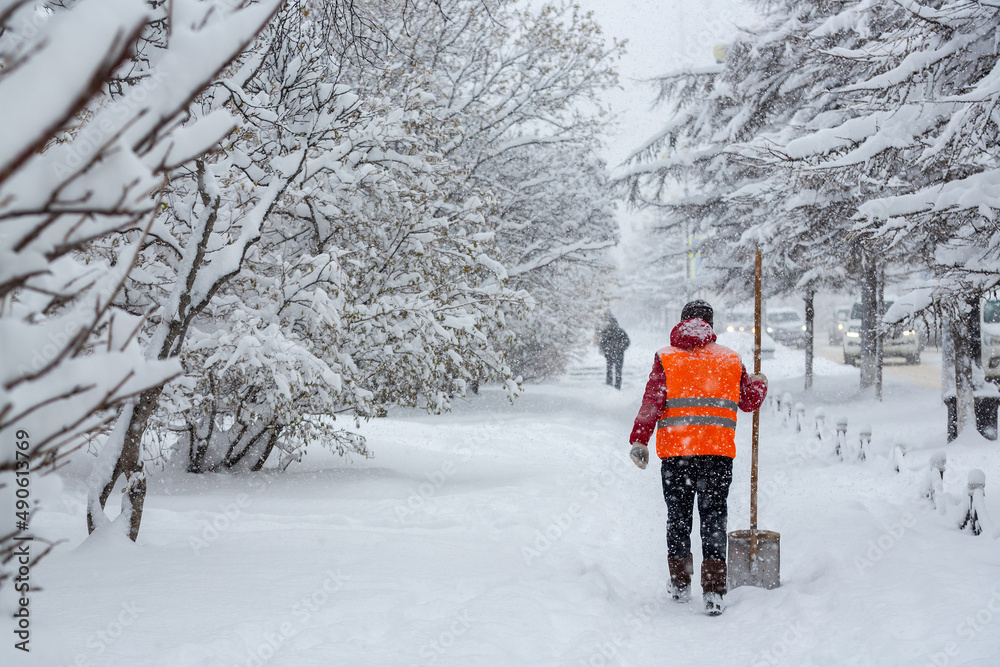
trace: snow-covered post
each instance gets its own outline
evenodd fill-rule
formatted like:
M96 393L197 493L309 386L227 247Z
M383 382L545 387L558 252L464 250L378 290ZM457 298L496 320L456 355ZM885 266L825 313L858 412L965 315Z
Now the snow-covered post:
M867 450L870 449L871 443L872 430L870 425L862 425L859 430L859 442L858 461L865 461L867 457Z
M925 474L923 496L929 498L931 502L942 515L945 511L945 507L943 493L943 478L946 466L946 455L943 453L938 453L931 458L928 469Z
M790 392L785 392L782 397L782 412L783 422L786 427L790 427L792 423L793 411L792 396Z
M802 432L805 419L805 405L800 402L795 405L795 428L796 432Z
M930 466L932 470L936 471L939 479L943 481L943 477L946 469L947 458L945 453L941 452L933 456L930 461Z
M969 505L964 519L960 526L960 530L968 530L977 536L982 533L984 528L992 532L992 523L986 512L985 501L985 473L979 469L973 469L968 475L968 485Z
M835 453L842 462L844 459L844 450L846 446L846 436L848 424L848 421L846 417L840 417L837 422L836 429L836 440Z
M825 429L825 410L822 408L816 408L814 412L814 436L817 441L823 441Z
M898 473L902 471L905 465L906 445L905 443L897 443L894 448L893 452L894 466L895 471Z

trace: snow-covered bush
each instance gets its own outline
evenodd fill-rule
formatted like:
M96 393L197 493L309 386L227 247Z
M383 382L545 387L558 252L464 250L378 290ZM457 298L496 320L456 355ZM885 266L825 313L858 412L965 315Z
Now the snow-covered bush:
M509 381L512 376L486 334L522 308L525 297L502 285L492 251L494 235L486 228L481 198L463 199L445 192L465 176L437 152L422 132L429 98L414 82L360 97L353 92L361 73L351 61L340 61L333 26L300 7L287 7L245 56L240 72L253 72L249 79L217 84L225 93L205 96L212 104L225 97L245 115L242 135L207 170L227 174L219 183L222 207L257 189L283 182L253 248L246 253L239 271L224 283L190 326L184 351L187 381L173 384L160 416L163 426L180 430L192 472L230 468L260 469L274 448L283 450L285 463L298 456L309 442L319 441L342 452L366 453L363 440L333 422L341 413L351 419L373 416L399 405L445 409L451 395L462 392L467 382L479 379ZM185 191L193 204L170 207L173 212L199 207L191 185ZM283 173L289 154L301 166ZM367 74L379 81L378 69Z
M253 37L273 12L273 2L226 13L211 5L185 0L172 3L174 15L184 16L154 62L142 71L132 71L132 84L112 96L108 86L128 64L149 24L166 10L141 0L111 0L44 9L22 2L0 2L0 118L4 138L0 143L0 349L0 438L13 443L17 432L30 444L28 461L17 462L14 449L3 449L0 471L51 466L114 416L113 410L131 396L154 389L181 370L176 362L148 360L135 338L143 320L114 309L160 205L163 174L206 152L235 126L225 113L178 123L190 102Z
M178 430L192 470L261 467L275 448L285 452L278 465L297 457L309 442L322 442L340 452L367 453L363 442L334 420L375 416L396 405L446 410L452 396L485 381L513 381L502 351L518 371L542 375L560 369L602 296L591 284L608 266L599 253L615 241L603 166L592 155L597 128L576 118L575 102L610 74L588 75L575 63L547 82L539 82L537 72L548 63L571 60L572 51L554 49L558 16L546 9L548 44L523 35L530 58L492 59L511 38L479 13L479 3L460 2L421 13L422 30L392 14L381 15L391 42L376 31L365 35L365 58L354 58L322 15L287 7L254 47L254 79L224 86L269 109L278 122L254 120L243 127L254 153L235 162L258 183L266 183L272 153L264 148L282 128L310 128L293 143L314 147L317 156L281 194L252 253L191 328L185 358L189 381L172 385L161 426ZM320 83L332 82L340 97L324 101L296 91L314 91ZM507 113L502 103L517 85L526 110ZM564 116L562 130L524 137L524 132ZM470 93L465 108L457 111L449 101L459 89ZM524 319L529 299L547 319ZM450 19L464 12L469 22L442 21L440 11ZM594 29L573 24L578 40ZM246 151L244 142L236 141L227 152ZM590 49L590 58L606 58L600 49Z
M425 18L392 27L394 73L410 77L424 73L420 86L434 100L422 130L434 141L434 149L464 172L464 178L451 183L448 198L480 197L485 203L486 226L495 236L496 258L504 268L501 276L508 286L527 292L537 306L525 319L508 318L492 333L517 375L536 378L558 373L581 342L581 331L592 329L611 292L613 277L606 251L618 241L613 202L605 166L598 157L602 125L609 120L596 102L601 91L616 83L613 64L621 45L606 45L592 16L567 3L547 4L533 10L508 0L428 0L414 3L417 16L429 17L435 5L451 20L440 22Z
M583 322L603 298L599 289L571 295L555 286L558 264L574 265L574 279L591 282L609 267L599 254L615 240L602 166L594 157L598 123L583 107L594 92L613 80L594 25L567 7L520 14L504 1L504 25L472 0L430 3L415 14L385 5L302 2L283 6L254 43L198 97L181 124L234 113L240 125L216 154L176 165L150 225L148 241L127 237L140 248L135 269L114 304L122 311L145 319L138 332L150 358L184 361L185 374L166 388L151 387L122 412L102 451L90 486L89 517L91 530L103 521L103 507L121 471L130 471L129 504L133 538L141 513L143 483L140 447L151 431L177 433L191 470L259 469L280 449L279 467L299 457L308 443L320 441L340 452L366 454L365 443L335 420L368 418L397 405L446 410L451 397L482 381L501 381L514 391L514 376L503 356L514 336L509 324L522 318L537 274L538 295L552 294L550 311L567 323ZM143 53L153 63L162 47L163 35L152 34ZM550 195L554 178L564 187Z

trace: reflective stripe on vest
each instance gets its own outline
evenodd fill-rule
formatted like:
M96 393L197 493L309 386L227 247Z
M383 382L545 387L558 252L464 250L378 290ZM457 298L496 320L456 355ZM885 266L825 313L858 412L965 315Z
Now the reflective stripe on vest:
M735 429L737 420L723 417L707 416L677 416L675 417L668 417L661 419L657 422L657 428L665 428L669 426L692 425L712 425Z
M667 409L674 408L697 407L716 407L736 411L738 408L738 402L726 399L706 397L693 397L687 398L667 399L665 406Z
M713 343L691 351L669 347L659 352L665 376L667 395L664 411L657 423L656 442L658 457L710 454L735 457L735 433L742 365L738 355L730 349Z

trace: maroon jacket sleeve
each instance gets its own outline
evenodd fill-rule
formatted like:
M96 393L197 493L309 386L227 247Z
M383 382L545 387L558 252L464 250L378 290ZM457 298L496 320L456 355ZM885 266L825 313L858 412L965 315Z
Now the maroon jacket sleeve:
M742 373L740 388L739 410L746 412L752 412L758 410L762 404L767 394L767 383L759 381L752 381L744 365Z
M641 406L636 417L629 441L630 444L636 442L647 444L655 429L656 422L663 413L666 401L666 380L659 355L657 353L654 357L654 363L646 385Z

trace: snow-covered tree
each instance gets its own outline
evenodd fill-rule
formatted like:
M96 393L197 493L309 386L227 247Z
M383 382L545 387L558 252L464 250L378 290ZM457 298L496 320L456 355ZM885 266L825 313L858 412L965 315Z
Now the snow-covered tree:
M417 132L430 99L414 82L361 99L351 90L362 77L339 33L339 16L321 4L286 6L239 62L200 99L198 113L207 114L223 106L241 115L241 127L219 155L173 173L165 206L135 279L128 284L120 307L135 312L154 306L145 336L156 355L183 358L187 373L165 393L148 393L148 412L121 415L133 424L112 434L102 453L104 474L92 489L91 510L97 521L114 479L111 463L121 433L146 434L152 416L157 428L177 431L193 472L231 468L259 469L275 449L284 451L280 466L301 455L306 443L320 439L341 452L366 453L362 440L331 422L337 413L366 418L395 405L421 405L440 410L470 380L512 379L487 334L520 309L525 297L502 285L499 264L488 255L494 234L484 227L483 200L446 195L464 175L436 153L427 136ZM381 79L368 50L362 62L370 79ZM138 448L142 438L125 440L123 451Z
M885 174L901 167L899 156L865 171L859 161L843 162L831 158L831 151L847 152L850 134L844 130L865 121L866 113L848 93L856 82L872 75L876 67L858 54L872 52L871 40L891 32L902 9L893 3L859 2L761 2L765 17L761 27L741 32L727 48L723 63L661 78L660 100L667 103L671 122L634 154L622 180L634 205L664 207L672 212L665 224L689 235L701 230L705 266L716 269L716 290L741 297L748 293L751 250L761 248L765 259L765 291L769 294L808 293L853 282L861 289L868 307L866 349L875 352L878 289L887 265L908 255L854 234L852 218L860 204L880 190ZM863 379L873 377L878 363L873 353L865 355Z
M546 4L533 11L509 0L446 0L415 3L417 15L430 16L429 8L438 5L449 21L416 20L393 27L393 72L407 76L421 70L427 73L423 86L438 108L428 129L440 154L466 172L464 180L455 184L448 197L481 196L487 203L487 224L495 233L500 262L509 286L529 292L537 306L528 318L507 322L500 343L518 375L540 377L559 372L605 305L612 277L606 250L617 242L612 199L605 167L597 157L605 112L594 103L601 91L617 82L612 66L622 45L606 45L592 16L567 3Z
M812 138L817 131L854 115L844 104L840 90L866 74L865 63L842 56L865 40L870 31L877 32L892 21L878 12L856 15L863 2L767 2L762 5L771 10L772 24L756 32L748 44L752 53L771 52L773 61L751 67L773 77L777 71L785 116L730 150L755 166L763 178L730 197L755 211L757 219L750 229L754 236L767 239L765 255L776 254L778 258L776 277L789 289L810 294L820 288L850 286L860 290L864 307L861 386L876 385L880 371L878 340L879 301L885 266L892 257L851 237L852 217L864 195L854 182L819 166L812 158ZM736 72L734 81L753 80L752 72ZM741 57L732 57L733 67L738 69Z
M241 317L224 306L235 297L226 291L235 280L245 279L253 288L257 285L244 269L256 252L272 215L289 191L311 176L342 167L338 159L351 154L350 136L342 141L338 134L354 122L356 98L330 78L321 40L313 34L302 40L301 27L316 24L306 7L289 5L271 22L258 40L189 108L190 119L237 114L241 125L216 156L185 164L171 172L163 206L157 213L138 265L116 306L128 313L146 312L147 325L140 334L150 358L181 360L193 335L203 352L209 344L205 332L224 330L246 348L261 330L271 332L274 322ZM132 539L138 533L144 490L143 442L154 415L162 421L163 386L146 390L134 404L126 406L102 448L91 479L87 525L92 531L105 522L103 508L120 474L137 479L127 513ZM269 415L255 413L253 400L227 386L228 396L251 416L230 430L227 457L240 461L233 449L245 449L270 440ZM273 359L311 378L336 383L335 374L300 350L289 350L278 332L269 342ZM185 433L198 429L201 436L190 442L192 461L202 463L208 444L219 440L213 425L203 423L198 410L173 400L174 413L187 412ZM189 359L188 372L179 387L190 387L206 369L193 370ZM272 387L251 382L250 391L267 393ZM223 302L215 320L205 311ZM172 399L179 390L172 386L167 392ZM315 388L307 382L296 390ZM248 309L260 303L247 301Z
M789 47L781 31L788 28L780 21L752 31L745 31L727 46L725 60L716 64L689 68L657 77L657 100L667 120L662 129L633 152L619 176L619 184L634 207L660 210L651 234L674 247L674 255L687 254L691 241L697 237L702 268L712 273L715 288L735 301L747 299L752 283L752 255L758 247L764 251L767 295L784 293L793 289L802 271L786 239L775 236L780 210L769 209L757 200L768 187L768 170L734 152L734 147L787 120L803 97L802 85L792 81L797 52Z
M691 112L679 117L683 128L707 127L713 111L728 109L737 121L770 118L729 148L717 147L738 156L748 171L726 174L730 183L750 174L735 192L720 199L738 205L732 234L716 218L711 221L718 239L771 240L771 255L784 258L778 268L790 269L796 288L832 280L857 278L866 309L862 385L874 383L879 375L878 331L924 314L951 317L956 340L963 341L971 303L995 286L995 257L990 207L983 198L966 197L995 163L993 108L997 8L970 0L936 3L855 1L849 2L764 2L771 17L762 30L748 32L733 45L712 90L730 94L725 103L713 103L710 113ZM880 305L885 276L896 264L937 274L934 284L902 303L883 322ZM701 177L723 173L732 163L720 160L693 169ZM969 373L958 373L959 393L971 394ZM714 129L707 135L723 145L733 137ZM764 91L773 92L768 105L748 103ZM970 346L957 343L954 348L961 357ZM750 220L740 220L739 208L750 212ZM717 121L710 128L735 126ZM711 200L703 187L696 195ZM727 192L724 185L707 192Z
M120 473L136 480L128 509L133 539L141 518L143 479L141 447L151 428L178 433L191 470L259 469L277 449L280 467L299 457L309 442L320 440L341 452L367 453L363 441L333 422L337 415L363 419L399 405L441 410L471 382L502 380L512 388L513 376L501 353L512 337L507 324L522 317L531 283L520 274L552 277L559 264L572 264L580 280L595 277L607 268L598 253L615 241L602 167L594 156L598 125L582 106L610 78L604 46L591 43L597 28L570 8L521 15L504 3L513 33L482 13L483 3L457 0L399 14L396 7L366 4L360 28L344 31L343 16L324 2L286 5L251 48L190 108L191 119L228 111L240 115L240 127L217 154L172 171L164 201L117 306L126 312L148 314L140 335L151 358L183 360L186 374L166 389L152 388L124 410L100 453L91 486L87 520L92 530L103 522L103 507ZM570 295L553 288L550 302L571 325L594 310L594 293ZM554 197L546 189L556 178L563 187ZM538 279L538 295L550 286Z
M284 451L283 464L299 456L309 441L321 440L341 452L366 453L363 441L332 423L338 413L357 418L374 416L393 406L417 406L439 411L473 379L510 381L510 372L486 336L510 307L517 311L524 297L503 286L488 255L492 242L484 224L481 200L448 201L440 188L457 177L452 168L435 157L423 137L407 132L407 124L421 122L421 95L387 109L373 109L360 100L344 127L332 128L317 152L328 160L324 168L311 168L278 205L255 253L193 331L189 368L203 369L189 409L183 410L192 471L241 465L258 470L275 447Z
M716 289L745 298L753 249L761 248L765 262L765 290L770 294L800 293L841 283L850 277L855 258L847 238L856 204L847 188L823 175L801 170L784 150L786 144L813 130L815 124L837 119L835 89L853 80L856 70L845 62L834 62L823 52L846 39L842 30L834 29L829 21L852 2L759 2L764 17L759 27L742 30L726 47L725 59L717 65L683 71L660 78L660 98L671 121L633 155L622 179L633 205L664 207L672 213L665 223L707 236L703 249L706 267L718 270Z
M370 47L364 60L340 59L336 73L329 70L330 52L346 53L336 39L315 39L319 23L287 43L320 45L316 58L303 57L299 47L286 51L297 59L296 73L348 82L360 94L348 124L337 128L340 141L324 144L328 168L309 168L271 215L275 219L241 273L220 295L235 294L207 320L225 321L227 326L194 327L189 368L207 369L183 403L183 438L191 469L259 468L275 448L283 450L280 466L299 456L309 441L320 440L342 452L366 453L362 440L332 423L333 416L370 417L398 405L447 409L451 396L487 380L512 381L498 346L531 345L511 331L511 323L521 322L528 290L540 308L557 310L539 331L547 354L565 355L578 340L582 317L593 309L594 291L558 289L559 268L568 264L583 280L606 268L594 252L614 242L602 166L592 155L594 133L568 123L560 136L544 135L496 150L492 163L480 152L471 168L461 145L470 120L483 125L500 118L506 127L528 126L529 111L540 108L550 87L519 80L527 110L504 120L502 110L483 106L471 116L442 108L440 80L453 74L441 54L430 64L399 56L415 27L391 15L384 20L398 27L379 62ZM275 58L266 90L289 79L286 56ZM422 27L432 32L451 24L429 11ZM452 20L459 5L464 12L481 8L478 2L438 8ZM505 89L494 76L496 88L474 91L483 100ZM452 45L466 69L482 66ZM534 45L531 58L563 57ZM554 277L518 283L521 272ZM469 178L476 167L493 169L492 176ZM549 114L573 112L560 100ZM477 22L477 30L497 30L496 22ZM496 228L522 229L512 240ZM487 34L494 50L501 39ZM561 82L578 73L569 71L556 80ZM563 235L558 247L550 239ZM253 312L239 314L250 303Z
M984 382L971 363L970 321L978 319L979 298L996 290L1000 265L996 228L997 199L992 188L999 166L996 139L1000 130L994 111L999 100L997 43L1000 8L988 3L957 0L937 3L900 2L893 30L877 35L866 48L850 55L868 62L873 73L843 90L850 103L867 112L850 127L831 129L851 139L838 148L836 159L843 164L863 164L863 174L884 172L878 191L860 206L856 233L920 265L933 276L929 283L895 307L886 318L902 322L931 312L949 323L954 359L945 361L956 369L952 385L944 388L945 394L958 396L959 431L974 421L972 396Z
M829 4L830 13L800 37L812 41L800 70L821 83L812 103L798 110L789 123L754 139L744 152L786 175L766 190L765 200L779 207L788 200L786 182L821 204L804 209L814 222L786 230L804 234L811 242L825 230L836 229L844 248L854 251L838 261L845 276L859 276L866 315L862 333L862 386L876 383L880 374L877 333L904 320L934 311L937 316L949 313L960 328L968 321L967 304L970 289L976 303L980 292L968 277L954 281L954 290L930 290L940 296L924 300L920 309L896 307L886 322L880 307L885 274L894 264L941 273L936 256L952 238L949 225L906 225L895 219L879 229L867 223L855 224L853 219L859 208L870 218L884 218L886 196L908 199L914 193L979 169L983 155L962 150L976 144L978 133L994 131L979 121L984 115L966 104L984 97L960 98L992 69L995 9L973 2L923 4L915 2L886 3L861 1ZM967 120L972 134L959 150L950 141ZM970 383L970 374L959 372L959 385ZM824 209L837 211L835 219L821 213ZM953 348L963 354L969 345L959 344ZM959 342L968 334L954 331Z
M0 98L13 102L0 105L0 257L0 434L4 440L0 471L23 471L51 467L112 418L114 409L128 398L158 386L181 370L177 363L148 361L134 338L143 321L113 309L151 226L153 213L162 202L163 173L206 152L235 126L231 117L217 115L181 126L178 120L190 102L267 21L274 3L224 13L212 5L187 1L173 2L173 10L197 20L198 28L178 27L153 70L125 94L112 96L105 87L130 60L153 14L149 3L136 0L115 0L48 9L17 1L0 3ZM108 250L99 260L91 253L92 247L108 242ZM6 535L0 553L7 553L12 535Z

